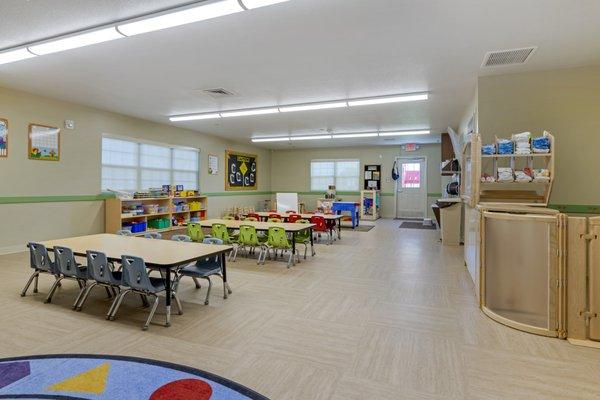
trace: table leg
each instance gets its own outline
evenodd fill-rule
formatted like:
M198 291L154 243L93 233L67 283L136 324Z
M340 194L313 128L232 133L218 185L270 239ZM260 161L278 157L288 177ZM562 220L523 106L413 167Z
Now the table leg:
M337 220L338 222L337 221L338 231L338 239L341 240L341 218Z
M227 281L227 275L226 262L227 256L226 258L225 253L221 253L221 264L223 280L224 284L227 289L228 294L231 294L232 292L229 285Z
M311 251L311 255L314 257L316 253L315 254L314 247L314 241L313 232L313 228L311 227L309 231L310 231L310 237Z
M292 265L295 265L296 257L296 236L293 232L292 234Z
M165 276L166 296L165 303L166 301L166 325L164 326L169 327L171 324L171 299L172 295L171 280L171 271L169 268L166 272Z

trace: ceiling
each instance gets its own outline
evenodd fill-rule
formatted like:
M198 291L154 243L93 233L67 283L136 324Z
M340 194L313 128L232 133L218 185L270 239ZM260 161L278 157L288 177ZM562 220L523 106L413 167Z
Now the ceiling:
M247 143L251 136L283 135L331 130L336 133L381 130L431 129L433 135L386 140L375 138L294 142L293 147L388 144L410 141L437 141L447 126L456 126L475 90L477 76L556 68L600 63L600 0L458 0L292 0L285 3L183 26L17 62L0 66L0 86L14 88L158 122L187 128ZM176 0L1 0L0 5L0 48L6 48L77 30L113 22L189 2ZM174 123L168 121L169 115L331 100L423 91L430 91L429 101L340 109ZM487 51L531 46L540 47L525 65L481 69L481 63ZM235 92L237 96L216 100L199 90L219 87ZM289 148L290 143L260 143L266 148Z

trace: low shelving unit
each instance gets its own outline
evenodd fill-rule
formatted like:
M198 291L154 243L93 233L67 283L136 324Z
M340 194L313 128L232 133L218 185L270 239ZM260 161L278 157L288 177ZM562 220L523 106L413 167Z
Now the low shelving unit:
M380 218L381 200L381 192L378 190L361 190L361 219L368 220L376 220Z
M143 235L148 232L167 232L182 229L181 225L191 220L204 220L207 216L207 196L199 196L125 199L114 198L105 200L105 232L114 233L122 229L129 229L133 224L144 229L138 232L134 232L134 235Z

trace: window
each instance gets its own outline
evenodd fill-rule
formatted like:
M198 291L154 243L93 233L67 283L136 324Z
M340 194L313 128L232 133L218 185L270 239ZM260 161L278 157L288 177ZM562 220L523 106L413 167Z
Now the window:
M360 162L357 160L313 160L311 163L311 191L326 191L330 185L335 185L337 190L342 191L355 191L359 190L360 168Z
M421 173L420 169L421 165L420 163L402 163L402 188L415 188L419 189L421 185Z
M144 143L108 137L102 137L102 190L110 189L131 191L144 190L153 187L160 187L165 184L178 185L184 185L184 189L197 190L199 186L199 151L195 149L182 148L163 145Z

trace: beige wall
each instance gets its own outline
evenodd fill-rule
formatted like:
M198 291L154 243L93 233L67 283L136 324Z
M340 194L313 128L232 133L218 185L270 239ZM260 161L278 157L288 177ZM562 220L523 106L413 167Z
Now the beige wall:
M310 190L310 161L314 159L359 159L361 163L361 172L364 164L382 164L382 217L393 218L395 214L394 192L395 186L394 182L391 178L391 170L395 157L399 156L406 157L427 157L428 187L428 193L436 194L440 192L440 177L439 168L441 153L439 144L421 145L419 150L415 152L405 152L398 146L349 147L343 148L326 148L312 149L280 150L272 152L271 161L273 171L271 178L271 189L275 192L301 192L300 200L306 203L308 209L314 209L316 205L316 199L322 197L322 193L309 194ZM359 201L360 197L356 195L340 195L342 199L350 201ZM428 204L432 202L436 196L428 198ZM278 174L274 171L286 171Z
M223 194L224 190L224 174L223 170L224 154L226 148L257 154L260 160L258 182L258 192L270 192L270 152L252 146L226 141L216 137L188 130L155 123L17 91L0 88L0 118L9 119L9 158L0 158L0 197L31 196L95 195L100 193L101 164L101 138L103 134L115 135L177 145L201 148L201 191L205 193ZM101 201L91 202L41 203L12 205L0 204L0 213L2 220L0 231L0 249L19 245L28 240L40 240L72 234L99 232L103 230L104 211ZM27 148L28 124L33 123L62 127L66 119L75 120L76 130L61 129L61 160L57 162L36 161L27 159ZM244 193L237 193L232 197L217 196L209 198L209 215L220 215L222 209L236 205L255 205L270 195L248 195ZM218 175L209 175L207 171L207 156L210 152L219 156L220 170Z
M600 67L587 67L486 77L479 78L478 87L478 115L479 131L482 135L484 143L491 142L493 135L508 136L512 133L529 131L536 136L547 130L556 136L556 179L550 202L554 204L596 205L600 204L600 175L596 173L598 166L598 157L600 146Z

